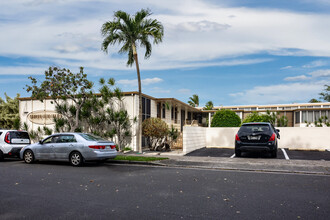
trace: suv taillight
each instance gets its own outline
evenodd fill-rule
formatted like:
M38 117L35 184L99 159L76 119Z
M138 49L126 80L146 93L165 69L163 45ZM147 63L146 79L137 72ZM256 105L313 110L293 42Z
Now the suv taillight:
M10 134L8 131L5 136L5 142L9 144L11 143L10 138Z
M240 139L238 135L239 134L236 134L235 139L236 141L240 141Z
M275 133L273 133L269 140L270 141L275 141Z

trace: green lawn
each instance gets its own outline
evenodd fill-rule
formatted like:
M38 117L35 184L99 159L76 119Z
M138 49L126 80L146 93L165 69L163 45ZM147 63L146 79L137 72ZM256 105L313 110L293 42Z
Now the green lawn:
M131 156L117 155L119 156L115 156L117 157L111 160L118 160L135 161L151 161L164 160L169 158L156 157L152 157L136 156Z

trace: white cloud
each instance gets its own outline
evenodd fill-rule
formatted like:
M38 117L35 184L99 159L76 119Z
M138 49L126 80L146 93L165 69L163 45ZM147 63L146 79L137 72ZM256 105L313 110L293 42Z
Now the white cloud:
M229 28L231 26L227 24L220 24L220 23L203 20L204 21L193 22L189 22L179 23L177 26L177 30L180 31L184 31L197 32L201 31L205 32L216 31L221 31Z
M292 69L294 67L292 66L284 66L286 67L282 67L281 70L288 69Z
M299 81L311 79L311 77L308 77L304 75L301 75L292 77L287 77L283 80L288 81Z
M156 77L154 78L150 78L142 79L141 81L142 85L149 85L161 82L163 81L163 79ZM120 84L130 86L136 86L138 82L137 83L137 79L129 80L126 79L122 80L118 80L117 83Z
M325 69L321 70L317 70L309 73L309 75L311 75L313 77L330 77L330 69Z
M247 90L243 92L233 93L229 95L234 99L235 103L239 104L243 103L250 104L274 104L296 102L306 102L312 98L318 97L318 94L322 88L325 83L324 81L321 81L313 83L300 83L282 84L267 86L257 86L251 89Z
M48 69L49 66L44 65L46 66L41 65L40 67L22 66L0 66L0 75L36 75L40 75L44 74L44 71Z
M305 65L303 65L303 68L311 68L320 67L324 66L329 65L329 61L323 60L317 60L312 62L311 62Z
M201 0L181 1L170 0L166 1L142 0L131 1L125 0L119 2L114 0L98 2L99 7L96 14L95 2L86 0L82 2L75 0L62 1L48 0L28 0L29 6L23 5L23 0L1 2L0 13L4 22L0 23L1 32L0 39L1 43L0 54L4 56L29 57L48 61L52 64L70 66L81 66L104 69L126 69L127 56L117 56L118 47L111 47L107 56L100 50L102 40L100 29L104 22L112 19L112 14L108 11L114 11L119 7L133 14L137 8L150 7L158 11L151 16L162 22L165 28L165 34L163 42L157 46L153 46L153 53L151 59L146 62L141 61L144 50L139 49L140 60L146 69L161 69L201 67L226 65L222 59L267 52L273 54L286 55L330 56L330 43L329 39L330 31L330 14L303 13L279 10L224 7L220 4L216 5ZM229 65L243 65L254 64L254 62L233 62ZM182 28L181 32L178 27Z
M156 77L154 78L147 78L142 80L142 84L147 85L158 83L163 81L163 79Z

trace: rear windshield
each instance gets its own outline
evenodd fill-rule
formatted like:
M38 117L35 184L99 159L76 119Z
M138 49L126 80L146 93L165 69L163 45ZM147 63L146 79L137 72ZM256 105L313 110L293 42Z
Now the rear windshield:
M248 133L265 132L269 132L270 130L270 126L266 124L254 124L252 125L243 125L240 129L239 131L242 132Z
M78 135L82 136L85 140L92 141L108 141L106 140L105 140L102 138L91 134L83 133Z
M13 139L30 139L28 134L27 132L15 131L11 131L10 134L10 138Z

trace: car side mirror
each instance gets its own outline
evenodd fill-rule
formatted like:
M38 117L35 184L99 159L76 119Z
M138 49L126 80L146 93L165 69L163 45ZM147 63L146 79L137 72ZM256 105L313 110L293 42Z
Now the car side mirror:
M276 129L277 133L279 133L281 131L278 129Z
M39 140L39 144L43 144L42 140Z

